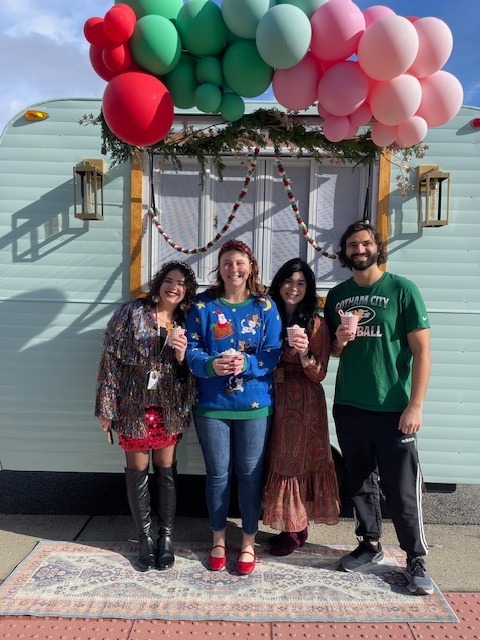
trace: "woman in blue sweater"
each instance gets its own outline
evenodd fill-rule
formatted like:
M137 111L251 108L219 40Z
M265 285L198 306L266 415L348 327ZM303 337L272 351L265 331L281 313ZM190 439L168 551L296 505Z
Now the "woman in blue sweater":
M263 459L272 410L273 396L272 373L281 355L281 323L275 303L266 295L259 279L257 261L249 246L239 240L229 240L220 248L215 284L205 292L197 296L187 318L187 362L197 381L198 401L193 410L196 429L206 464L206 498L213 538L209 559L210 570L220 570L226 566L226 530L230 491L231 472L234 467L238 482L238 499L242 520L242 547L236 563L237 572L248 575L255 567L256 558L254 547L261 507Z

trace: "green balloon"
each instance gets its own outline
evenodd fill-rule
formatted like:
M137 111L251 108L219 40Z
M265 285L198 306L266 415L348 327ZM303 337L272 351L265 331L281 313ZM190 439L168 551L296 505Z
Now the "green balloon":
M239 95L248 98L253 98L258 96L264 92L269 86L271 82L273 73L273 68L266 63L259 54L254 41L248 40L243 40L231 44L225 52L223 59L223 72L225 81L232 90Z
M188 54L182 54L178 63L172 71L164 76L162 80L169 91L172 97L175 107L183 109L188 109L195 106L194 93L198 86L198 82L195 74L196 60Z
M276 0L222 0L222 15L228 29L234 34L244 39L254 39L256 34L258 23L263 15L271 8L276 5Z
M316 10L319 7L326 3L329 0L277 0L277 4L288 4L296 6L300 9L310 18Z
M137 21L133 35L130 41L130 49L135 62L144 69L158 76L162 76L170 72L178 63L181 53L181 42L176 28L167 18L157 15L147 15Z
M183 5L183 0L115 0L115 4L126 4L132 8L136 14L137 20L147 15L153 14L162 16L170 20L175 20L177 17L179 12Z
M268 64L278 69L288 69L298 64L305 56L308 50L312 33L312 29L309 19L298 7L288 4L284 4L271 8L261 19L256 30L256 45L263 60Z
M211 0L188 0L182 7L178 15L176 23L182 42L184 48L194 55L203 56L212 56L216 55L222 51L226 43L227 35L227 31L220 8Z
M203 112L208 113L217 113L221 104L222 94L219 88L212 84L201 84L196 90L194 96L196 107Z
M232 92L228 92L223 95L220 105L220 113L225 120L232 122L240 119L244 115L245 109L245 104L242 98L238 95Z
M199 60L196 66L196 75L197 79L200 84L207 83L217 86L221 86L223 79L221 64L217 58L210 56Z

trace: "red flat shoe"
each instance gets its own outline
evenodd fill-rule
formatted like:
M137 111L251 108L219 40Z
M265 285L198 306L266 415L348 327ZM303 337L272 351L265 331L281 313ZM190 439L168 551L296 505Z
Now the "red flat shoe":
M209 564L210 570L214 571L218 571L222 569L226 566L226 547L222 545L215 545L210 549L209 560ZM225 555L220 557L215 557L210 553L216 548L221 548L225 551Z
M238 573L242 575L248 575L252 573L256 565L258 559L256 554L246 551L240 553L236 563L236 568ZM245 562L246 561L240 561L240 557L244 554L252 555L253 560Z

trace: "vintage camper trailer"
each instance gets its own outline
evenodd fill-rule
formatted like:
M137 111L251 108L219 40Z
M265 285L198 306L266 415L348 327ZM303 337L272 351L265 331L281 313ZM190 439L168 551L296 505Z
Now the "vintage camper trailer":
M155 158L152 165L111 164L101 154L100 127L79 125L83 114L99 114L100 100L64 99L33 104L29 109L49 115L38 119L21 112L11 120L0 138L1 312L1 342L0 465L3 470L103 472L119 472L124 459L120 448L108 445L92 414L97 368L105 324L121 301L138 294L162 261L180 256L164 236L183 248L202 247L223 227L242 188L248 167L233 157L225 158L226 170L222 181L210 165L201 191L196 161L185 159L181 172ZM412 187L403 199L397 187L398 167L386 161L370 168L286 157L282 158L303 218L321 248L335 252L339 236L350 222L363 217L366 210L388 240L388 269L412 279L424 294L432 324L433 369L418 443L426 482L448 484L480 484L480 217L480 129L471 125L480 109L464 106L452 121L428 132L426 157L413 160ZM285 258L302 255L317 273L319 295L350 275L304 240L292 211L272 153L261 153L249 189L224 238L238 237L252 244L259 259L265 284ZM179 447L179 469L182 474L202 474L203 466L193 428ZM216 248L197 254L180 254L196 271L201 286L207 285L216 254ZM95 169L87 175L99 181L83 185L89 216L74 207L74 181L80 179L86 159ZM176 121L188 120L193 126L205 124L206 115L191 111L177 114ZM438 169L436 186L443 189L442 206L438 208L438 192L430 191L427 205L425 187ZM149 215L152 184L163 233L152 222ZM325 385L328 401L332 401L336 362L332 359Z

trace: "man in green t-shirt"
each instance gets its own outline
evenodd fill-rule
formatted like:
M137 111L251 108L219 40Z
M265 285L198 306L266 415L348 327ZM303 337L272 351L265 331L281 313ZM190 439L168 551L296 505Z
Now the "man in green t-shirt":
M433 583L425 568L424 557L428 552L423 523L421 503L423 482L418 459L416 435L422 424L422 409L430 372L430 336L428 316L423 299L415 284L405 278L384 271L379 267L386 262L386 253L381 237L373 226L361 221L349 226L341 238L338 256L342 265L352 271L353 277L334 287L327 296L324 314L332 337L332 355L340 358L336 382L333 411L338 439L346 465L349 490L354 506L359 547L340 559L340 567L346 571L358 571L379 562L384 556L381 545L381 517L379 479L401 547L407 554L407 574L410 592L420 595L433 594ZM341 318L358 315L358 327L353 330L341 322Z

